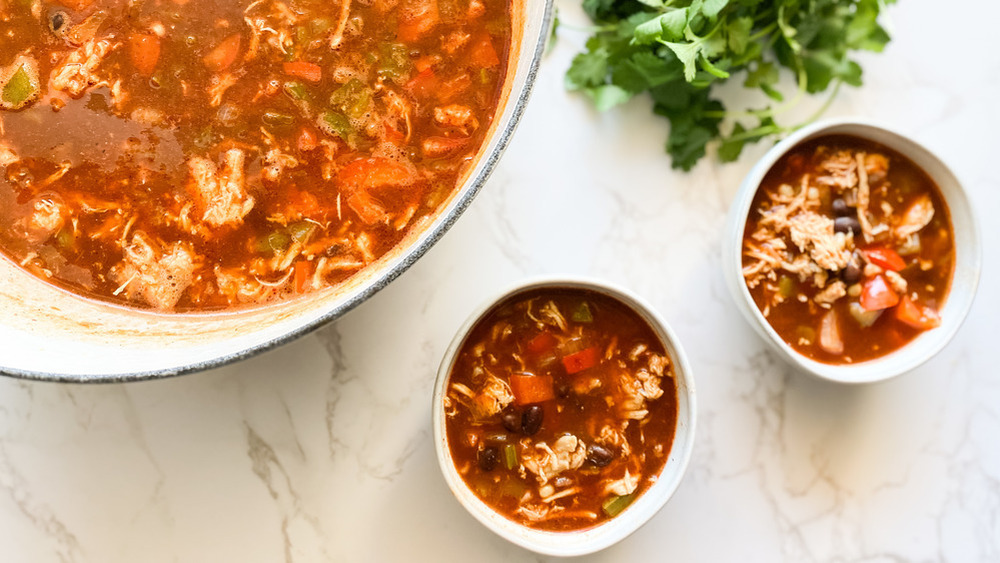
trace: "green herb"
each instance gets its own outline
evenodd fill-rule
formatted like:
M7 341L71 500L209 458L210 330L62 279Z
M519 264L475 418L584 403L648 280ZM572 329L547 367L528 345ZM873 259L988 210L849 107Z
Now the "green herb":
M653 112L670 120L670 131L666 146L674 167L689 170L706 152L707 143L721 139L717 154L722 161L735 161L746 144L789 132L805 124L781 126L773 119L804 95L831 90L831 99L842 84L861 85L862 68L848 57L853 50L881 51L890 38L877 19L889 0L583 0L583 8L597 25L583 52L576 56L566 75L567 89L585 92L602 112L643 92L649 92L654 102ZM738 74L746 88L759 90L781 106L745 112L727 112L721 102L711 98L712 87L725 81ZM781 67L790 70L797 78L798 92L788 103L778 87Z

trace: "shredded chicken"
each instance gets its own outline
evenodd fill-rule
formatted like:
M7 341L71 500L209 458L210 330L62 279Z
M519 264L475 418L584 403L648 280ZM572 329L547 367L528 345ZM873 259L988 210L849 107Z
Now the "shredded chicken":
M20 160L16 153L4 143L0 142L0 166L6 167L18 162Z
M634 374L623 370L619 376L619 386L625 399L616 406L620 416L627 419L642 420L648 413L646 406L646 400L654 400L662 396L663 391L660 385L661 378L644 369L639 369Z
M574 435L568 434L557 439L550 448L545 442L534 443L534 448L524 448L521 461L526 470L534 474L541 485L543 485L564 471L579 468L585 462L587 454L586 445Z
M813 212L805 212L791 218L789 222L789 232L793 243L803 252L808 252L819 267L832 271L837 271L845 267L850 257L850 252L847 248L847 237L842 233L835 233L833 220Z
M240 224L245 216L253 208L254 198L246 192L244 173L244 152L238 149L232 149L225 152L223 168L220 173L214 163L202 157L193 157L189 161L191 176L190 190L202 212L202 220L213 227Z
M490 417L501 411L514 400L514 396L508 384L503 380L491 374L487 374L486 383L476 396L471 401L472 413L479 419Z
M620 479L606 483L604 489L604 494L611 494L619 496L623 496L631 494L637 489L640 475L633 475L626 469L624 476Z
M434 120L437 125L443 128L450 128L460 132L463 136L468 136L479 127L479 123L472 109L466 106L457 104L452 104L434 108Z
M119 44L107 39L91 39L65 57L52 72L50 84L55 89L64 91L74 98L79 98L87 88L103 83L101 78L96 74L98 67Z
M193 274L196 267L194 253L188 246L178 242L164 249L141 231L134 234L130 245L125 248L123 261L112 269L111 278L120 285L115 295L123 293L128 299L142 301L158 310L172 310L193 280Z
M934 216L935 210L932 202L929 196L925 194L914 201L904 214L900 223L895 229L894 233L897 238L904 239L920 231L930 223Z
M835 280L834 282L828 285L821 291L815 295L814 300L816 303L830 305L846 295L847 295L846 284L840 280Z

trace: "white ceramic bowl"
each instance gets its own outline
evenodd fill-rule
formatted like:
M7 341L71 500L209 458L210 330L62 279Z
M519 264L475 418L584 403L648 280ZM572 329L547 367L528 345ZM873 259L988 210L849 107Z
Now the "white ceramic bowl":
M729 214L723 241L723 268L728 286L740 310L757 332L786 360L803 371L828 380L845 383L869 383L889 379L913 369L930 359L950 341L965 319L974 299L981 269L981 250L977 225L971 205L957 177L940 159L918 143L883 126L859 119L833 119L815 123L799 130L776 145L756 164L743 181ZM942 323L940 327L924 332L903 347L880 358L848 365L835 365L818 362L799 354L780 337L756 306L742 276L742 244L746 220L759 185L767 173L780 158L798 144L817 137L833 134L843 134L869 139L895 150L922 168L937 184L949 208L953 227L956 252L955 270L950 291L941 313Z
M548 39L552 16L552 0L520 0L513 2L513 36L500 103L476 162L448 201L419 232L414 232L387 254L337 287L271 306L213 314L157 314L85 299L39 281L5 258L0 256L0 373L25 378L80 382L140 380L179 374L218 366L272 347L306 333L348 311L391 282L417 260L451 226L486 181L508 143L523 112Z
M537 278L522 282L490 299L473 312L452 341L439 368L433 398L432 410L434 439L438 460L447 484L462 506L487 528L514 544L542 554L561 556L583 555L606 548L627 537L652 518L672 495L678 486L689 462L694 441L696 413L696 394L691 370L684 352L672 330L654 309L643 300L625 289L599 281L582 278L561 276ZM478 498L468 487L456 469L451 457L445 425L444 400L448 378L460 347L471 330L495 305L513 295L539 288L564 288L589 290L617 300L632 309L648 322L663 343L673 363L678 400L677 421L672 447L665 465L656 482L617 516L596 527L576 532L554 532L531 529L503 517Z

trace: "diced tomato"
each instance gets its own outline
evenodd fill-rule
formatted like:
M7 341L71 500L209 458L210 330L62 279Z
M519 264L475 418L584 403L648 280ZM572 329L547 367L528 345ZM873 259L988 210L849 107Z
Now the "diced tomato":
M473 84L468 74L463 74L452 79L445 81L436 88L438 100L444 103L449 102L468 89Z
M386 123L384 126L385 136L386 140L390 141L397 144L405 139L405 135L401 132L397 130L390 124Z
M310 82L319 82L322 78L322 70L319 65L305 61L283 62L283 69L284 73L290 76L301 78Z
M922 307L917 304L907 296L903 296L895 310L895 315L898 320L910 326L919 330L928 330L940 326L941 322L940 314L935 310L927 306Z
M309 279L311 268L309 261L301 260L296 262L294 266L295 292L299 293L303 293L306 289Z
M128 40L128 46L130 59L133 65L140 75L148 77L152 75L157 65L160 56L161 46L160 38L155 35L149 34L132 34Z
M413 179L411 170L398 162L383 157L374 157L372 158L355 160L347 165L338 172L337 178L341 186L349 190L367 190L382 187L399 187L412 183Z
M303 127L300 131L297 140L297 146L300 151L306 152L315 149L318 145L318 137L315 131L308 127Z
M510 385L517 404L522 405L545 402L555 398L553 383L553 378L550 376L542 376L526 374L512 374L510 377Z
M435 75L433 69L429 68L419 73L406 84L406 87L411 93L419 98L427 98L434 94L438 88L439 81Z
M361 190L353 193L347 199L347 204L359 217L365 224L373 224L381 221L385 218L387 213L384 207L365 191Z
M590 368L596 365L599 357L599 353L597 347L591 347L568 355L562 358L563 364L568 374L574 374Z
M410 43L419 39L433 29L440 21L437 0L403 0L400 11L398 29L398 37L402 42Z
M474 66L482 68L490 68L500 64L500 60L496 51L488 34L483 34L472 43L469 56L470 63Z
M423 72L423 71L431 68L440 62L441 58L437 55L425 55L420 57L414 62L414 66L418 72Z
M882 247L871 247L873 248L861 249L861 251L869 262L886 270L899 271L906 267L906 262L896 251L890 248Z
M425 157L434 158L444 156L463 147L469 142L470 138L454 138L439 136L432 136L425 139L422 144L422 149Z
M551 332L543 331L529 341L526 347L528 352L535 354L541 354L552 350L557 345L557 340Z
M239 53L241 42L241 34L234 34L225 39L202 59L208 69L214 72L219 72L226 69L233 64Z
M866 310L871 311L887 309L892 307L898 304L900 299L898 295L889 285L886 279L883 275L879 274L865 281L860 298L860 304Z
M96 0L58 0L58 3L62 5L75 11L82 11L91 6Z

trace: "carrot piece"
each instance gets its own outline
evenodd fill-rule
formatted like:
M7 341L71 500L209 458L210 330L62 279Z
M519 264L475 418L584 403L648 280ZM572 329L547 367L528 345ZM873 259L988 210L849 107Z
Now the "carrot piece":
M910 326L919 330L928 330L940 326L941 322L940 314L935 310L927 306L922 307L917 304L907 296L903 296L895 310L895 315L898 320Z
M349 190L367 190L382 187L398 187L412 183L413 179L410 169L405 166L387 158L377 157L355 160L342 168L336 176L341 186Z
M541 354L551 350L557 345L557 340L551 332L543 331L537 335L528 342L526 347L529 352L535 354Z
M322 70L319 65L305 61L283 62L283 70L285 74L303 79L310 82L319 82L322 78Z
M294 269L295 291L298 293L303 293L306 289L307 284L308 284L311 267L310 262L303 260L295 262Z
M411 43L418 40L434 28L440 21L440 17L437 0L410 0L403 3L400 12L397 38L406 43Z
M544 402L555 398L553 383L553 378L550 376L542 376L526 374L512 374L510 377L510 386L515 398L515 402L519 405L523 405Z
M128 47L130 59L133 65L140 75L148 77L152 75L157 65L160 56L161 48L161 42L158 36L150 34L132 34L128 40Z
M900 299L898 295L889 285L887 281L883 275L879 274L867 280L864 284L860 298L860 303L863 308L868 311L882 310L890 308L898 304Z
M900 271L906 267L906 262L895 250L885 247L871 247L873 248L861 249L861 251L869 262L886 270L896 271Z
M482 68L490 68L500 64L500 60L496 51L488 34L484 34L472 43L469 56L470 63L474 66Z
M241 34L235 34L226 38L203 58L203 62L208 69L214 72L219 72L226 69L233 64L239 53L241 42Z
M596 365L598 361L598 348L592 347L565 356L562 360L564 366L568 374L574 374L590 368Z

